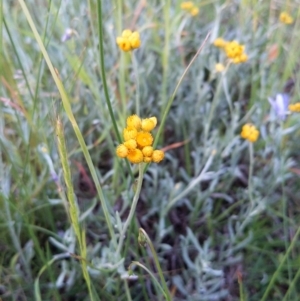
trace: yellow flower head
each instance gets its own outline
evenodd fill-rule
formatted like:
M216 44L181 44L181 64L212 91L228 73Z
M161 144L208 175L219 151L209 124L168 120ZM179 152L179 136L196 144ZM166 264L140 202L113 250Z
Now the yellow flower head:
M190 11L191 16L195 17L196 16L199 14L199 8L197 7L193 7Z
M117 147L116 152L117 156L121 158L125 158L128 154L128 150L126 146L123 144L121 144Z
M142 148L146 146L151 146L153 142L153 138L151 134L148 132L141 131L137 133L136 140L139 148Z
M245 124L242 128L242 130L241 134L240 134L242 138L247 140L251 142L256 142L259 136L259 132L253 124L247 123L249 124Z
M219 63L218 62L215 66L215 71L217 72L221 72L225 70L225 68L223 64Z
M136 128L130 127L128 127L124 129L123 132L123 137L125 141L127 141L131 139L135 139L137 135L137 131Z
M289 13L285 12L281 12L281 13L279 17L280 22L288 25L293 23L293 19Z
M144 157L143 156L142 151L138 149L133 149L128 151L127 159L132 163L138 164L139 163L143 162Z
M181 9L185 10L189 12L191 16L195 16L199 14L199 8L196 7L192 1L186 1L181 3Z
M124 52L130 51L134 49L139 48L141 44L139 33L135 31L133 33L131 30L127 29L125 29L122 33L121 37L117 37L116 40L117 44L121 50L126 51Z
M157 121L156 117L152 117L150 118L142 119L141 127L143 131L147 131L148 132L152 131L155 127L157 123Z
M159 163L164 157L164 153L160 150L153 150L153 137L150 132L150 131L154 129L157 124L157 120L156 117L152 117L140 120L142 119L136 115L132 115L127 118L126 122L127 126L123 131L124 143L118 146L116 150L117 156L121 158L126 158L132 163L137 164L142 162L149 163L154 162Z
M290 104L289 106L289 110L292 112L300 112L300 102L298 102L294 104Z
M240 44L236 41L233 41L229 42L225 45L224 50L228 58L232 59L233 63L237 64L245 62L248 60L248 56L244 53L245 47L245 46Z
M181 9L185 10L189 10L193 8L194 6L193 2L191 1L185 1L181 3Z
M243 53L244 49L245 48L236 41L232 41L227 43L224 49L226 54L228 57L233 59L239 56Z
M136 128L134 129L139 130L141 127L142 123L140 117L139 117L135 114L130 116L127 119L126 124L127 122L127 127L130 128Z
M215 47L222 48L224 48L225 47L227 43L224 39L220 38L217 38L213 43Z
M135 139L130 139L126 141L125 140L124 145L128 148L126 149L131 150L137 148L137 143Z
M164 159L164 152L160 150L154 150L152 156L152 158L153 162L158 163Z

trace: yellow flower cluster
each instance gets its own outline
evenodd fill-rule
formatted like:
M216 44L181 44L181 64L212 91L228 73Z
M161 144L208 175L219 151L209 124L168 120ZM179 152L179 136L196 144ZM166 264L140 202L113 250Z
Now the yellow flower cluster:
M123 31L121 37L117 37L116 40L116 42L120 49L126 52L139 48L141 44L140 37L139 33L136 31L132 32L131 30L127 29Z
M181 3L181 9L188 11L191 14L189 15L195 16L199 14L199 8L195 6L193 2L191 1L185 1Z
M152 117L143 119L136 115L132 115L127 118L127 127L123 131L124 143L119 145L116 150L117 156L121 158L126 158L132 163L138 164L142 162L149 163L153 162L158 163L164 158L164 152L160 150L154 150L152 146L153 142L153 138L150 132L154 129L157 123L156 117Z
M294 104L290 104L289 106L289 110L292 112L300 112L300 102L298 102Z
M214 46L220 48L224 50L227 57L232 60L233 63L237 64L246 62L248 60L248 56L247 55L244 51L245 51L245 46L240 44L236 41L225 41L225 40L221 38L217 38L214 42Z
M224 71L225 70L225 66L224 65L220 63L216 63L215 67L215 71L219 73Z
M259 136L259 132L253 124L249 123L247 124L246 124L242 127L242 131L240 135L241 135L242 138L247 140L251 142L256 142Z
M280 22L288 25L293 23L293 19L289 13L285 12L281 12L281 13L279 17Z

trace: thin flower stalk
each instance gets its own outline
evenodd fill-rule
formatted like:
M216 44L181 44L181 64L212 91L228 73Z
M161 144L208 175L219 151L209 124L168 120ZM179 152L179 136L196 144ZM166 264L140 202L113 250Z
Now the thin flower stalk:
M124 224L121 232L117 249L117 258L120 253L123 246L124 241L126 232L131 222L134 215L140 194L143 181L143 164L139 164L138 169L139 167L139 175L137 181L136 188L132 203L129 214Z
M160 265L157 254L154 247L152 242L145 230L141 228L139 230L139 236L142 236L142 240L145 240L148 244L152 253L156 268L158 272L163 289L166 300L171 301L172 299L171 295L169 290L165 279L163 275L163 272Z

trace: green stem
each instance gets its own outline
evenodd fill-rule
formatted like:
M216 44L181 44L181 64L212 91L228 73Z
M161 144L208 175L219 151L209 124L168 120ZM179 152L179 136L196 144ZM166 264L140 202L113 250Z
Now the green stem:
M249 142L249 153L250 159L249 168L248 185L248 189L249 197L251 205L251 211L254 208L255 204L255 203L253 199L253 191L252 182L254 162L253 145L253 143L251 142Z
M34 287L35 299L38 301L42 301L39 284L39 280L44 271L56 261L68 258L70 258L70 254L68 253L62 253L64 254L54 255L52 259L43 266L39 272L36 279L34 283Z
M117 137L118 143L121 144L122 140L119 132L118 129L115 117L113 112L112 107L109 96L105 70L104 59L103 34L102 13L102 9L101 0L97 0L98 16L98 23L99 45L100 50L99 48L101 74L102 78L105 97L109 112L113 125L115 133ZM129 163L127 159L126 161L126 165L132 179L133 179L133 174Z
M229 61L225 68L224 72L222 72L220 81L219 82L215 93L212 101L209 113L207 122L205 123L204 132L204 142L206 145L207 141L209 132L213 117L215 110L218 104L220 99L219 95L221 91L222 83L223 85L223 80L230 65L230 61ZM230 104L230 99L229 102Z
M0 0L0 75L4 74L3 73L3 53L4 55L3 46L3 0Z
M292 291L295 287L296 283L298 283L298 279L300 278L300 267L297 272L292 281L293 282L290 282L288 290L287 290L285 295L282 301L285 301L292 300L290 295Z
M210 157L208 159L203 169L199 175L191 181L187 188L180 193L174 198L171 200L170 200L165 209L165 214L167 214L167 213L177 201L181 199L189 193L202 179L206 172L210 166L213 160L214 154L215 156L215 151L212 151L212 153Z
M300 234L300 227L298 227L298 229L294 236L293 240L292 240L290 245L286 252L277 268L272 277L263 296L260 301L266 301L269 294L274 285L277 278L278 277L281 270L290 253L298 241L298 237Z
M135 77L136 87L136 113L139 117L140 113L140 89L139 78L138 65L136 57L134 54L134 52L132 52L132 60Z
M167 300L171 300L172 299L168 299L168 296L161 285L160 284L153 273L146 267L142 264L136 261L133 261L130 265L128 269L132 269L131 268L132 265L136 265L140 267L146 271L151 277L154 282L163 294Z
M31 271L30 267L27 262L22 248L16 231L14 226L15 222L12 218L10 208L9 200L8 196L3 195L5 194L0 193L0 200L2 204L4 201L5 213L5 214L7 221L10 237L14 246L14 247L18 253L20 258L20 261L25 271L26 277L28 277L28 281L31 281L32 278Z
M172 300L171 295L168 288L167 284L163 275L163 273L160 265L159 262L157 254L151 240L145 230L141 228L139 230L146 239L149 246L151 250L156 267L159 274L160 278L165 294L166 300L170 301Z
M105 70L104 59L103 34L102 13L102 9L101 0L97 0L98 21L98 25L99 43L99 48L101 74L103 83L103 86L105 97L109 112L113 125L115 133L120 144L122 143L122 140L119 132L117 126L116 122L112 108L109 96Z
M162 54L162 65L163 71L162 78L161 97L162 107L165 107L165 103L167 99L167 92L168 72L168 65L170 49L170 0L166 0L164 6L164 23L165 27L164 30L165 35L164 44L164 48Z
M133 200L129 214L125 223L120 234L119 245L118 243L117 254L119 255L124 242L125 234L130 224L134 214L135 213L137 204L140 194L143 181L143 165L141 162L139 165L139 174L137 182L135 194Z
M243 287L242 279L238 278L239 289L240 297L240 301L245 301L245 299Z
M187 67L184 71L179 80L172 94L168 100L166 107L162 116L161 122L153 145L154 149L156 147L161 134L165 124L167 116L171 107L177 92L184 78L192 65L204 47L211 33L209 32L203 42L199 48L197 52L190 62Z

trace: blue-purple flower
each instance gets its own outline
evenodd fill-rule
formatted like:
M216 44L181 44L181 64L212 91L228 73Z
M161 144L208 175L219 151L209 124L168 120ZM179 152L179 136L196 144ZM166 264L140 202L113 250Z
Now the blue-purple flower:
M289 98L290 98L288 94L284 93L278 93L275 98L275 99L269 97L268 100L272 108L275 112L276 116L282 120L285 120L288 113Z

